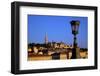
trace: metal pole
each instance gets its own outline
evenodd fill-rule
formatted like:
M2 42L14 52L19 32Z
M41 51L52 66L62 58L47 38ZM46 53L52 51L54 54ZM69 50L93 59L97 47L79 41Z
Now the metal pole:
M77 39L75 34L74 36L74 40L72 52L72 56L71 59L76 59L76 53L77 43Z

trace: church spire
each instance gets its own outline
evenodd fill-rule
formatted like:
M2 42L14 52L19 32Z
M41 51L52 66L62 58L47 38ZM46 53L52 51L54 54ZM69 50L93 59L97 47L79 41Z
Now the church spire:
M48 42L48 37L46 32L45 34L45 44L49 43Z

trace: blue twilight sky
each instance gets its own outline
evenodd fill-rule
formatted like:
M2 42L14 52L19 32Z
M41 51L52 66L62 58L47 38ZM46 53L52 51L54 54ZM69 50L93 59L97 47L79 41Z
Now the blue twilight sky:
M78 46L82 48L87 48L88 46L88 18L86 17L70 16L58 16L42 15L28 15L28 43L44 43L45 41L45 35L46 33L48 37L48 41L50 42L54 41L57 42L61 42L61 41L67 44L71 44L69 45L73 44L73 38L72 31L70 23L70 21L75 20L79 20L80 22L79 30L79 34L77 36Z

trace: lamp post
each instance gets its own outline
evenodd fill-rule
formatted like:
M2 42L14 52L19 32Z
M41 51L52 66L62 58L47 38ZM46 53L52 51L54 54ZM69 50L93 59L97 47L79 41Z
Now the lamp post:
M80 21L76 20L73 20L69 23L71 23L72 33L74 36L74 40L73 44L72 55L71 59L76 59L77 58L76 55L77 41L77 37L75 36L79 33L78 32Z

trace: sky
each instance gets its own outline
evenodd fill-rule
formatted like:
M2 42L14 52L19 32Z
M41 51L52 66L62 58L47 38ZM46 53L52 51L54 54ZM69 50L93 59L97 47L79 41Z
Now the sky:
M77 35L77 39L78 45L80 48L87 48L88 46L88 17L71 16L55 16L51 15L53 16L49 15L28 15L28 43L44 43L45 41L45 35L46 33L48 37L48 41L50 42L54 41L57 42L61 42L61 41L67 44L72 45L73 43L73 36L71 26L70 21L74 20L78 20L80 21L79 32Z

